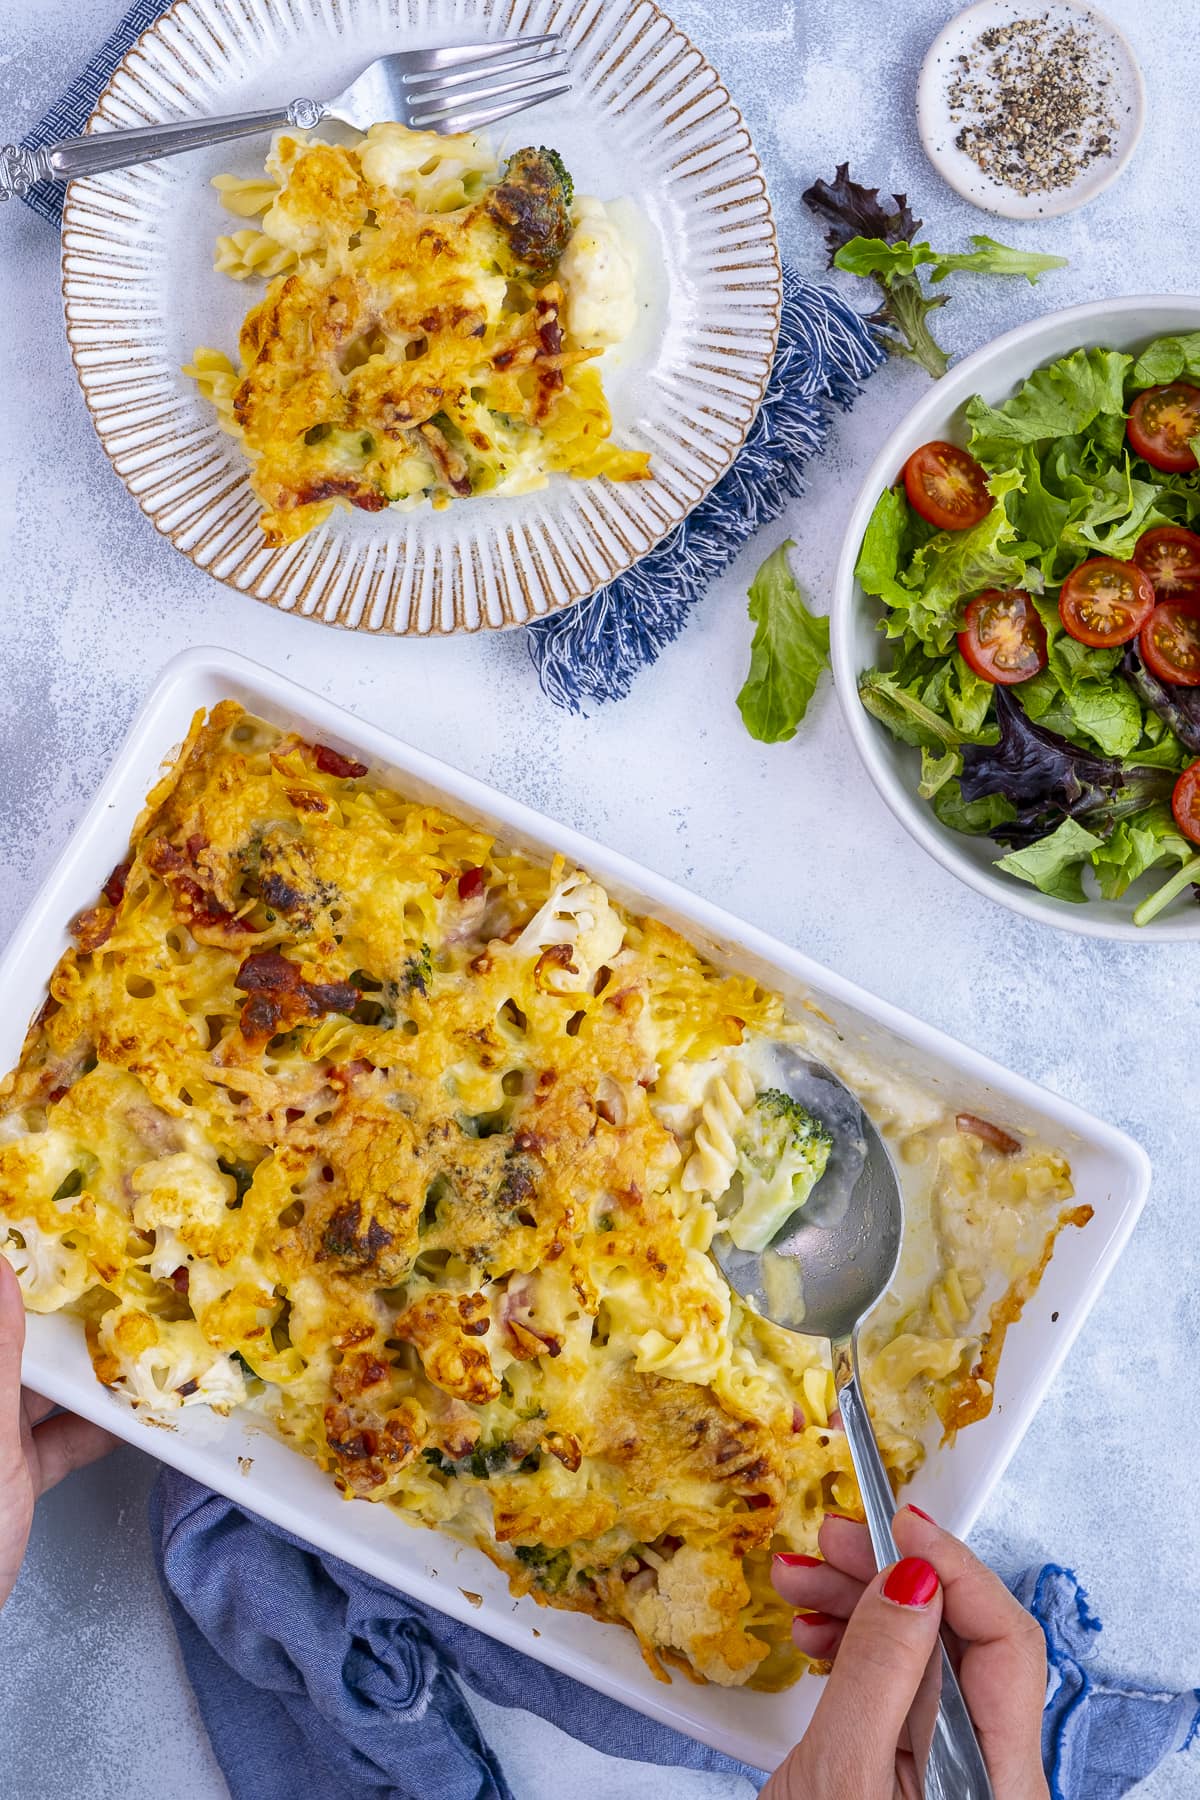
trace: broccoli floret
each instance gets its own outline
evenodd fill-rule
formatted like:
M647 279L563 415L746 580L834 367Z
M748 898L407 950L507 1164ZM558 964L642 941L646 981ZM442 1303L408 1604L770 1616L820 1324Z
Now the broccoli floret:
M795 1099L777 1088L760 1092L734 1135L742 1193L741 1204L725 1225L735 1246L754 1253L763 1250L789 1218L807 1200L825 1170L833 1143L826 1127Z
M432 979L432 962L429 944L422 944L418 953L408 958L401 977L400 986L405 993L417 992L427 996Z
M520 1561L534 1571L534 1578L540 1587L550 1591L555 1591L563 1586L571 1573L571 1559L569 1551L564 1548L554 1553L542 1544L526 1546L514 1546L515 1554Z
M515 151L506 164L500 180L487 199L487 214L508 242L516 267L540 282L550 277L565 249L572 230L570 209L574 186L557 152L544 148L528 148Z
M564 190L566 205L571 206L574 196L574 188L573 179L567 170L560 154L556 149L540 146L538 154L548 158L558 175Z

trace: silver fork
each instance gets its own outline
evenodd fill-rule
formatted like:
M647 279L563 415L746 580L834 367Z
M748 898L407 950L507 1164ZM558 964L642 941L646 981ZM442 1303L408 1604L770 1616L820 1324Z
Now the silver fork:
M32 149L10 144L0 149L0 201L25 194L33 183L83 177L286 126L309 130L330 117L362 131L379 121L396 121L410 128L452 133L482 129L570 91L558 33L437 49L394 53L375 60L341 93L325 103L301 96L282 108L80 136Z

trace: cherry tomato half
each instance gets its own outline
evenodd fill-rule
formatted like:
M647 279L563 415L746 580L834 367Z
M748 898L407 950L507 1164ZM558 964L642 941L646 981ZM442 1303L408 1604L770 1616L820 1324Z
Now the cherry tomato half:
M1200 761L1195 761L1181 773L1175 785L1172 797L1172 809L1175 820L1182 834L1194 843L1200 844Z
M931 524L942 530L966 529L977 524L991 511L994 501L987 487L985 472L979 463L964 450L948 442L932 441L915 450L905 464L903 474L908 499L916 511Z
M1079 642L1095 647L1111 647L1133 640L1150 615L1155 605L1155 588L1149 575L1137 565L1103 557L1087 560L1065 579L1059 597L1059 614L1066 631Z
M1200 600L1179 599L1160 602L1148 618L1139 635L1139 653L1152 674L1164 683L1185 686L1200 686Z
M1133 560L1151 578L1156 596L1159 600L1200 593L1200 536L1184 527L1168 526L1153 529L1142 534L1136 547Z
M958 633L958 649L976 674L993 684L1009 686L1028 680L1047 664L1047 643L1045 629L1028 594L1021 590L986 590L971 601L966 609L964 629Z
M1189 440L1200 433L1200 388L1184 383L1177 382L1149 388L1137 396L1131 407L1126 428L1129 442L1134 451L1157 469L1173 472L1186 472L1197 468L1197 459Z

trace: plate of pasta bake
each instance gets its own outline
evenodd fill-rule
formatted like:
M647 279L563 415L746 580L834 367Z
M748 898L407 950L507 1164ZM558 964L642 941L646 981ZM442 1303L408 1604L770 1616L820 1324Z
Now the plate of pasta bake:
M87 406L114 468L157 528L211 575L281 610L369 633L426 634L521 625L592 594L660 542L726 471L749 430L768 378L778 329L782 277L762 170L739 112L704 58L650 1L370 0L349 10L301 0L281 11L268 0L179 0L125 55L88 126L97 131L274 105L298 93L327 98L376 56L392 50L558 32L572 91L487 133L440 135L381 119L361 132L324 120L72 183L63 214L63 271L67 334Z
M778 1056L806 1050L846 1080L884 1137L904 1185L906 1231L897 1276L862 1337L864 1385L891 1480L957 1532L967 1529L1018 1442L1138 1215L1149 1179L1144 1154L1121 1134L664 881L236 656L191 651L165 671L87 817L0 964L0 1248L18 1274L29 1315L25 1379L46 1394L382 1580L758 1767L781 1761L812 1710L822 1670L798 1653L768 1571L777 1550L813 1553L826 1511L862 1516L826 1340L771 1324L730 1289L712 1252L720 1236L772 1231L812 1187L814 1131L779 1130Z

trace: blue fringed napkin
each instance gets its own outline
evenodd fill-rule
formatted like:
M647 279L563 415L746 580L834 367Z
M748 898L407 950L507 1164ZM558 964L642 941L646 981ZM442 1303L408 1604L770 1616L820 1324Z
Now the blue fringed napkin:
M692 513L656 548L592 598L527 627L526 640L541 686L552 701L571 710L625 696L636 673L678 636L708 586L759 528L773 520L802 489L805 463L824 448L832 405L847 409L884 356L862 318L829 287L804 281L785 269L782 323L774 368L761 409L736 462ZM21 141L34 149L82 132L99 95L131 44L166 10L170 0L138 0L57 103ZM63 185L39 184L25 198L51 224L61 222Z
M514 1800L506 1779L471 1710L472 1691L501 1706L524 1708L606 1755L671 1766L739 1773L758 1786L763 1776L328 1557L167 1468L151 1498L151 1531L159 1571L193 1688L234 1800L420 1800ZM1046 1632L1049 1680L1043 1731L1044 1757L1053 1800L1118 1800L1169 1756L1200 1739L1200 1693L1166 1693L1102 1680L1086 1667L1100 1628L1073 1573L1052 1565L1027 1572L1010 1585Z

